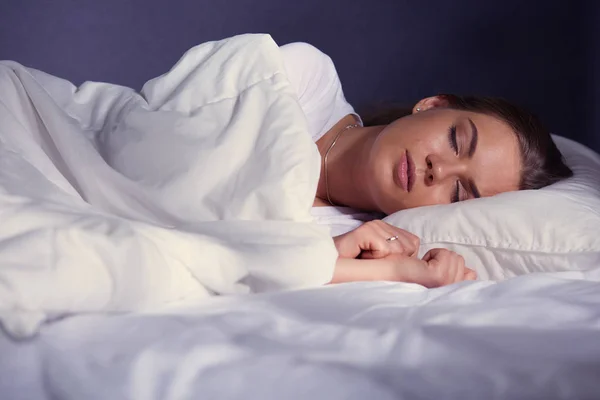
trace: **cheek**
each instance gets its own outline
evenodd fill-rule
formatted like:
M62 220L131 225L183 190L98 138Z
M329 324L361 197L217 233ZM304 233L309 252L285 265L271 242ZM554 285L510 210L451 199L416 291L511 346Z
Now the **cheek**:
M508 191L517 190L520 179L520 160L512 154L491 151L484 155L483 152L475 167L477 172L475 180L480 183L480 190L484 196L489 196Z
M408 208L436 205L443 204L447 204L450 200L450 193L448 187L438 185L437 186L429 187L423 186L408 194L405 200L405 207Z
M450 155L451 151L448 140L445 136L429 134L414 139L414 140L407 144L407 147L413 156L419 159L414 161L416 162L419 168L424 168L426 164L425 158L430 155L443 156Z

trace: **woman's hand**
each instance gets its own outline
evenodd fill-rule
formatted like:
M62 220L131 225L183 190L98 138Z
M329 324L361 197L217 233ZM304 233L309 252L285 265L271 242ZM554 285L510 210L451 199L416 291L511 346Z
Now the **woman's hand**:
M460 255L452 251L440 248L436 248L429 251L425 254L422 260L407 260L397 256L392 256L388 259L395 264L397 276L398 280L420 284L429 288L447 285L466 280L475 280L477 276L476 272L466 267L464 258Z
M359 260L339 258L337 262L332 283L338 283L356 281L372 281L377 280L416 283L430 288L442 286L466 280L475 280L477 276L475 272L465 266L463 257L449 250L443 249L432 249L422 259L394 253L380 259Z
M340 258L353 258L374 259L378 259L386 257L392 254L397 254L409 257L417 257L420 241L418 237L404 230L391 225L379 220L374 220L365 223L356 229L340 236L334 237L334 242ZM398 238L390 241L388 238L396 237Z

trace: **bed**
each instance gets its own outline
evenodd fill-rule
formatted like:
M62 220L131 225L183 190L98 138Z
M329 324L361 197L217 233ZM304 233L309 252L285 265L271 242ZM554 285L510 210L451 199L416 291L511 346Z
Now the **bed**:
M361 283L243 297L219 298L196 304L190 303L146 314L104 315L82 315L61 320L45 328L35 340L10 343L5 336L0 340L2 351L0 384L5 399L117 399L255 398L260 399L387 399L412 398L476 399L487 398L524 399L593 399L597 396L600 352L598 344L599 298L598 281L579 281L557 276L525 276L501 283L480 282L430 290L415 285L387 283Z
M336 255L326 230L306 222L319 158L309 141L302 139L303 121L278 61L276 43L269 35L243 35L190 48L168 72L145 83L141 92L121 86L90 82L80 86L10 61L0 65L0 84L3 90L0 131L2 141L0 267L0 397L8 399L122 399L253 398L399 399L430 398L459 399L595 399L600 393L600 158L593 150L560 136L555 139L575 172L575 178L536 193L511 193L476 202L389 215L387 221L417 234L422 240L421 253L439 245L460 251L481 279L436 289L405 283L376 282L323 286ZM203 148L227 153L205 132L220 131L220 141L235 140L241 164L186 157ZM268 179L256 180L243 174L247 165L269 173ZM167 138L174 151L166 153L163 132L177 126L177 136ZM207 167L216 172L202 180L198 190L189 189ZM225 177L236 185L215 185L214 177ZM234 114L244 127L228 124Z

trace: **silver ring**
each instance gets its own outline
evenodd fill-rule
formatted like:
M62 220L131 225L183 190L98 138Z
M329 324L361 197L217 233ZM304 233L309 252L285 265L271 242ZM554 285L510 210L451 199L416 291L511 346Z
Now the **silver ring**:
M396 235L397 236L393 236L386 239L386 241L390 242L396 240L398 240L399 237Z

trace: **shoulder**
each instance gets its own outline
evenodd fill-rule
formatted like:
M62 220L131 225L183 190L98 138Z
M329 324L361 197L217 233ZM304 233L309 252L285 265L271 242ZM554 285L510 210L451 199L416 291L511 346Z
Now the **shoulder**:
M281 52L288 78L294 87L303 104L310 99L312 102L319 98L326 97L337 90L340 84L336 69L331 58L313 45L302 42L296 42L281 46Z
M322 74L336 74L336 72L332 59L326 54L314 46L310 44L302 42L294 42L280 47L287 68L309 70L315 73Z
M331 61L330 57L320 50L314 46L308 43L302 42L293 42L280 47L281 51L288 55L306 59L307 60L313 60L322 62L327 61Z
M316 141L344 117L349 114L354 114L354 110L346 100L344 96L342 86L337 71L331 58L316 47L307 43L297 42L281 46L282 57L288 80L297 95L302 110L306 116L309 124L309 128L312 138Z

